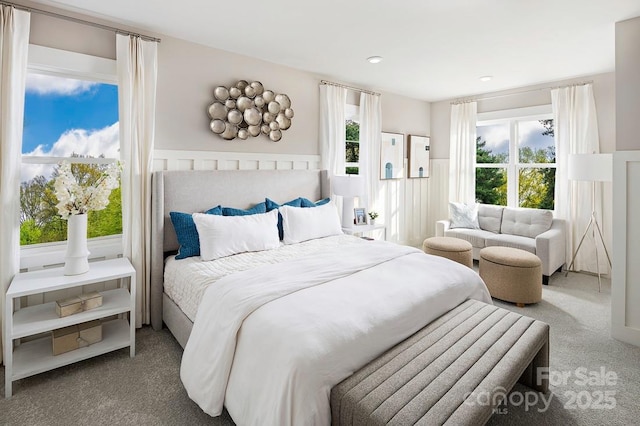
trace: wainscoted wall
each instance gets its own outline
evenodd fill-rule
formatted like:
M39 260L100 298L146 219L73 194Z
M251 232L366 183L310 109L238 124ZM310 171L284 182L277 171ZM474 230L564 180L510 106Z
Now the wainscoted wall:
M386 181L380 181L379 203L385 206L385 210L382 215L387 226L387 240L420 248L425 238L435 236L435 221L448 218L448 159L431 159L430 164L430 177L419 179L402 179Z
M435 224L438 220L447 219L449 215L448 201L449 197L449 159L431 159L431 176L429 185L428 227L426 236L435 236Z
M320 155L280 154L250 153L204 151L156 150L155 149L153 167L154 171L167 170L317 170L320 165Z
M611 294L612 320L612 335L616 338L640 346L640 309L638 309L638 300L640 300L640 288L637 277L640 276L640 267L637 256L640 251L640 223L637 219L637 214L640 210L640 197L630 195L640 193L640 150L633 151L618 151L614 153L614 195L614 220L615 224L613 238L613 278Z
M387 240L419 247L425 238L435 234L435 221L448 217L448 160L431 160L430 178L421 179L402 179L386 181L380 181L380 199L385 208L382 216L387 227ZM247 153L200 151L155 150L154 156L153 171L164 170L284 170L301 169L314 170L320 168L320 156L315 155Z

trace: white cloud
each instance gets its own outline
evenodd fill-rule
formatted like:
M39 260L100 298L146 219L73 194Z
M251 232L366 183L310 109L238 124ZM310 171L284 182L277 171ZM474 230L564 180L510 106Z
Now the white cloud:
M99 83L89 81L45 75L29 73L26 79L26 91L42 95L54 94L59 95L74 95L88 91Z
M71 129L62 134L59 139L55 142L49 151L42 145L37 146L33 151L22 155L27 156L69 157L74 153L79 155L96 157L103 155L107 158L119 158L119 121L102 129L95 130L77 129ZM55 166L42 164L29 164L23 163L21 170L21 181L26 181L31 179L38 175L42 175L49 178Z
M503 148L505 144L508 146L510 135L510 130L508 125L502 124L494 124L496 125L480 126L477 129L478 136L482 136L482 137L486 142L486 148L495 151L496 149Z
M537 121L520 121L518 124L518 130L520 137L522 141L526 141L531 138L535 136L541 135L544 129L542 125Z

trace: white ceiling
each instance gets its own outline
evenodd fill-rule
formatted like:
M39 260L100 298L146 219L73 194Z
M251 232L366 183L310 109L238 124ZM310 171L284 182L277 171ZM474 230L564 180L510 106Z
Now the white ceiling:
M323 77L371 89L391 92L429 101L434 101L613 71L615 63L615 22L640 16L640 0L395 0L271 0L267 1L155 0L36 0L42 3L114 21L146 31L151 31L319 74ZM366 62L366 57L380 55L385 59L375 66ZM479 82L479 76L494 76L490 82Z

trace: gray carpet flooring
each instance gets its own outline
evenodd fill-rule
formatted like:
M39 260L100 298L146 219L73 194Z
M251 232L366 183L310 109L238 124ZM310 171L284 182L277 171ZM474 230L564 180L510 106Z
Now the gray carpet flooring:
M610 338L610 283L605 280L602 293L597 292L597 277L572 273L566 279L563 274L554 274L550 286L544 286L542 303L522 308L496 301L496 305L545 321L551 325L551 371L555 379L547 396L548 408L537 394L518 384L507 401L490 420L490 425L628 425L640 423L640 349ZM117 425L229 425L233 423L226 413L215 419L205 414L188 398L178 376L182 349L167 330L156 332L147 326L137 331L137 355L132 360L125 349L15 382L13 397L6 401L2 390L0 405L0 425ZM602 369L609 374L605 383L597 383L597 377L592 378L592 383L583 383L582 375L599 374ZM4 368L0 368L0 376L4 384ZM560 374L564 374L567 380L559 380ZM611 372L618 376L614 381Z

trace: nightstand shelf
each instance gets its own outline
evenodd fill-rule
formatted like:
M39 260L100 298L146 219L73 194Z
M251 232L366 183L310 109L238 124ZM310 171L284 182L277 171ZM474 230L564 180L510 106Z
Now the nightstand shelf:
M14 349L13 377L14 381L70 364L115 350L128 347L130 343L129 338L129 322L124 318L103 322L103 340L86 347L67 352L56 356L52 355L52 338L48 336L24 343Z
M135 282L136 272L127 258L119 258L91 263L90 270L85 274L73 276L64 276L62 267L16 274L7 292L3 324L5 375L5 397L10 398L12 394L12 382L33 375L122 348L129 347L131 358L135 355ZM20 297L104 282L119 279L119 288L100 292L103 298L101 306L93 309L64 317L57 317L55 302L31 306L16 310ZM49 332L53 330L104 318L102 329L102 340L89 346L53 356L52 339L50 335L38 338L39 334ZM14 340L30 336L35 336L34 340L14 344ZM130 284L124 282L128 277Z
M355 225L351 227L343 227L342 230L345 234L352 235L358 235L362 236L365 233L377 230L383 230L383 238L386 242L387 235L386 237L386 226L383 224L378 224L372 225L369 224L365 225Z
M55 302L32 306L20 310L14 313L13 323L13 337L14 339L37 334L54 329L61 328L109 316L127 312L130 310L130 295L127 289L119 288L120 289L110 290L100 293L103 297L103 303L100 307L87 311L61 318L57 316L55 308Z

